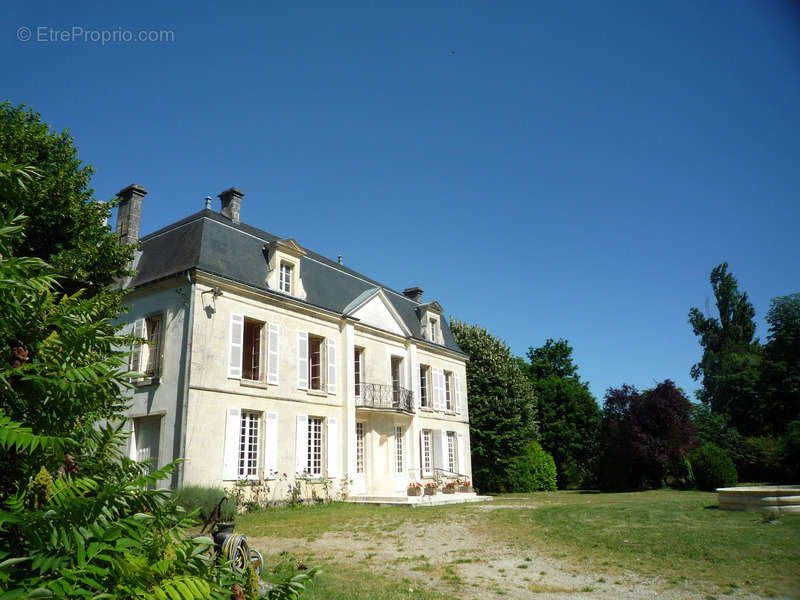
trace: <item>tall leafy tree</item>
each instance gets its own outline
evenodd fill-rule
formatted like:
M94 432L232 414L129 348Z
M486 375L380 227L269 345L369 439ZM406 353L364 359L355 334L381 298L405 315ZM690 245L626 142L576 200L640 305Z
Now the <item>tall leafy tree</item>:
M691 374L694 379L702 379L702 387L697 393L699 399L710 406L714 412L723 413L729 416L733 425L742 432L757 431L760 425L762 411L760 405L759 390L762 356L760 344L754 339L755 329L755 310L746 293L739 290L736 278L728 271L728 263L723 263L712 270L710 278L719 318L704 315L700 310L694 307L689 310L689 321L704 350L701 360L691 368Z
M762 420L765 432L775 434L782 434L789 423L800 418L800 292L791 295L774 298L766 317L769 327L768 340L764 348L764 367L762 375L762 390L765 400L765 410Z
M600 446L602 454L599 465L599 483L603 488L615 490L661 487L670 466L682 461L694 444L694 427L691 416L691 402L671 380L665 380L653 389L640 393L635 387L627 385L607 391L604 404Z
M529 348L527 370L536 391L541 445L554 459L557 469L557 481L560 488L581 486L591 472L593 460L596 456L596 441L601 418L600 408L585 383L579 381L578 368L572 358L573 349L565 339L547 339L543 346Z
M538 432L536 421L536 400L532 385L512 356L509 348L504 342L489 334L485 328L451 319L450 326L454 336L459 345L469 357L467 364L467 384L469 400L473 479L478 488L488 491L506 491L513 487L508 470L513 468L515 459L524 454L528 442L536 440Z
M106 222L114 203L95 202L89 183L94 169L81 163L73 140L68 131L57 133L41 120L40 115L23 105L16 107L5 101L0 106L0 164L5 165L7 173L16 170L16 175L0 178L0 205L7 214L25 214L28 218L25 236L14 240L13 253L18 256L37 257L50 263L61 276L58 284L68 295L85 288L87 294L94 295L125 274L134 248L120 246Z

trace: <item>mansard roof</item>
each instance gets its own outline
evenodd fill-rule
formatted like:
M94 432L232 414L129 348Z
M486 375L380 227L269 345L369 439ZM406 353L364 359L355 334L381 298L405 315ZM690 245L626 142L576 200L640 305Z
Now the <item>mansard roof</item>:
M138 287L188 270L195 269L278 295L285 295L280 291L268 288L266 283L268 265L264 247L282 241L280 237L241 222L236 225L227 217L210 209L205 209L141 238L141 255L132 286ZM344 315L351 310L359 297L368 296L377 288L381 290L411 332L414 339L423 340L417 308L423 305L372 279L312 251L305 249L307 253L300 258L300 273L307 296L305 300L294 300ZM463 353L456 342L446 322L441 319L442 340L441 345L455 352Z

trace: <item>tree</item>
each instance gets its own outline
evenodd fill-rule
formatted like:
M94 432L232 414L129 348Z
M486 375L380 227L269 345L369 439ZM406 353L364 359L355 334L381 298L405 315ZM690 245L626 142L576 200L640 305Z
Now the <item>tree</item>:
M800 418L800 294L795 294L774 298L766 317L769 327L768 340L764 349L764 366L762 374L761 389L764 400L765 410L761 420L765 432L780 435L786 431L788 423Z
M691 420L691 404L681 390L670 380L665 380L654 388L641 393L633 386L625 385L617 389L610 388L606 393L601 431L601 455L599 475L599 482L602 487L613 490L654 488L662 486L669 467L684 460L694 444L694 426Z
M59 284L68 295L85 288L87 295L97 294L126 273L135 248L119 245L117 236L109 234L111 228L105 224L114 203L95 202L89 182L94 171L91 166L81 166L73 139L67 131L55 134L47 124L41 122L40 115L23 106L13 107L8 101L0 104L0 164L5 164L7 172L15 167L18 176L0 178L0 204L8 214L26 214L29 218L26 227L26 236L14 240L13 254L17 256L37 257L49 262L60 275ZM24 187L18 184L24 180Z
M710 279L716 302L719 318L705 316L696 308L690 308L689 321L703 348L702 360L691 368L691 375L696 380L702 378L702 387L697 393L699 399L710 406L714 412L727 414L736 428L743 433L758 430L762 416L759 394L759 382L761 370L761 347L757 340L753 339L755 331L755 311L745 292L740 292L736 278L729 272L727 263L723 263L712 270Z
M467 384L470 413L470 438L472 453L473 482L479 489L487 491L505 491L511 487L507 477L507 470L514 460L525 452L526 444L531 441L535 441L538 433L536 422L536 400L532 386L525 375L521 371L508 346L477 325L469 325L452 318L449 325L457 342L469 357L467 364Z
M585 383L581 382L578 373L578 366L573 363L572 348L565 339L547 339L543 346L529 349L527 355L530 362L526 367L536 392L541 445L553 458L557 468L558 488L581 487L590 473L596 453L597 434L601 419L600 409Z

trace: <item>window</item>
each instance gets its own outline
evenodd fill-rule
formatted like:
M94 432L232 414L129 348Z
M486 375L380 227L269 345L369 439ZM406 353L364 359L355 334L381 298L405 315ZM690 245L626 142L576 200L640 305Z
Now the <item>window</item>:
M307 454L308 460L306 469L309 475L314 476L322 476L322 423L323 419L318 417L308 417L308 450Z
M401 403L401 373L402 357L391 356L392 396L393 407L400 407Z
M395 472L399 474L404 473L403 456L403 430L401 426L396 426L395 429Z
M258 479L258 469L259 447L261 414L256 412L246 411L241 411L239 439L238 462L238 479Z
M308 335L309 375L309 388L313 390L323 390L322 360L324 338L313 335Z
M445 388L445 410L451 411L453 409L452 394L452 373L448 372L444 372Z
M354 396L358 398L362 396L363 366L363 349L356 347L354 351Z
M148 473L151 473L158 468L158 460L161 425L161 416L135 418L132 423L132 430L130 440L130 458L138 462L142 462L149 461L148 466Z
M288 294L292 294L292 285L293 265L281 261L280 268L280 274L279 289Z
M420 365L420 407L430 407L429 390L429 367L426 365Z
M423 476L427 476L431 474L432 470L432 431L428 429L425 429L421 431L422 436L421 451L422 457L421 455L422 472Z
M364 473L364 422L356 422L356 473Z
M449 431L447 433L447 448L448 466L448 470L452 473L456 472L455 440L455 432Z
M429 328L429 337L430 341L434 342L438 342L437 330L438 328L438 323L437 319L429 318L428 324Z
M244 321L242 356L242 378L247 380L258 381L261 379L261 361L262 335L264 323L245 318Z
M329 394L336 394L336 338L326 338L303 331L298 331L297 344L297 388L306 390L325 391Z
M134 336L139 339L145 339L144 343L138 341L134 346L130 361L130 371L143 373L145 377L152 378L160 376L162 330L164 321L163 315L155 315L137 320L134 324Z

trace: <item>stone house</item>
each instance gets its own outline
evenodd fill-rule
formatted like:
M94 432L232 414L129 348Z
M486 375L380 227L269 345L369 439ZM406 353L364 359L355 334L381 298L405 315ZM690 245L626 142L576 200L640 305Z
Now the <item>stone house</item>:
M184 459L167 485L230 485L244 481L266 481L283 496L298 474L311 481L348 482L350 493L359 497L404 494L409 482L424 482L440 475L471 478L468 400L466 392L465 356L453 338L438 301L424 302L420 288L412 287L400 293L304 247L291 238L280 238L240 221L243 193L234 187L220 194L221 211L212 210L210 197L205 209L139 239L139 225L146 189L134 184L122 190L116 229L123 243L141 243L135 261L136 275L123 283L129 311L120 318L145 342L133 349L130 369L143 375L134 380L129 414L132 425L130 456L161 466L177 458Z

